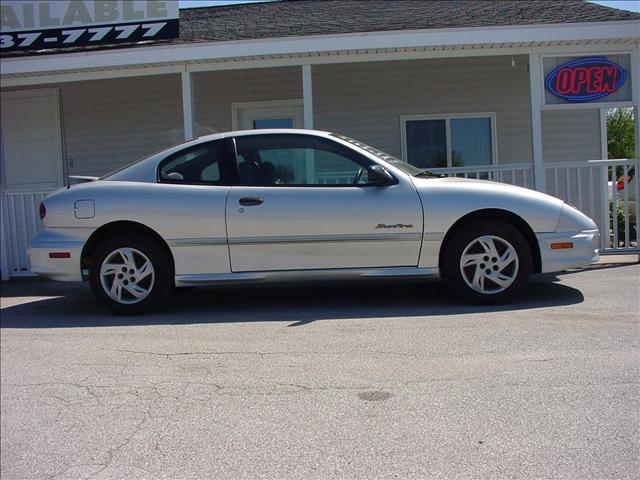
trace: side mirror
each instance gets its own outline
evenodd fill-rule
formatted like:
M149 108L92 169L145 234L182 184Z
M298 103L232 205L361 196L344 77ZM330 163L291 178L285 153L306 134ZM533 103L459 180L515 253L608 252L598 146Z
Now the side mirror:
M394 177L383 167L379 165L372 165L367 168L368 178L368 183L373 185L380 186L388 186L397 183Z

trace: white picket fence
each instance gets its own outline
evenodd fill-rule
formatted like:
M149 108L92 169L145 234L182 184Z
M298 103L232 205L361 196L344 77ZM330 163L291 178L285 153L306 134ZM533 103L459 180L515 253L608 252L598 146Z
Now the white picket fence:
M631 171L638 173L638 159L617 159L613 160L591 160L579 162L567 162L545 163L546 192L575 206L596 222L601 232L601 254L624 253L640 253L637 238L639 210L637 195L640 179L638 175L634 175L629 184L622 190L618 190L616 186L618 178L624 173L626 179ZM481 167L465 167L446 169L433 169L433 173L444 173L451 176L492 180L533 189L533 170L530 165L508 165Z
M486 166L484 167L459 167L449 168L429 169L431 172L445 174L450 176L489 180L521 186L528 188L533 188L533 171L531 165L514 164L512 165Z
M2 279L9 277L31 276L27 254L27 249L32 240L42 228L38 209L41 201L49 191L25 191L20 192L4 192L1 201L1 212L2 217L0 237L2 244Z
M604 226L604 236L611 239L612 246L608 249L610 254L632 250L640 252L638 245L638 225L637 220L640 215L640 205L637 200L637 195L640 190L640 179L637 174L640 162L636 159L621 162L593 161L592 165L596 168L600 168L603 176L607 175L608 183L607 191L610 201L603 204L604 213L611 215L612 222L607 221ZM624 183L624 189L618 190L618 183ZM635 174L629 179L631 171ZM626 180L618 182L620 177ZM622 217L622 222L620 225L620 217Z
M637 240L637 220L639 216L637 194L639 190L638 159L596 160L580 162L546 163L545 168L547 192L575 206L595 220L602 234L601 253L640 253ZM2 279L31 275L27 255L28 246L41 228L38 212L39 203L48 191L3 192L1 197L0 252ZM434 173L445 173L451 176L492 180L529 188L533 188L533 168L529 165L516 164L485 167L466 167L447 169L434 169ZM621 169L627 176L633 168L636 174L629 185L621 191L615 186ZM327 179L328 185L336 179Z

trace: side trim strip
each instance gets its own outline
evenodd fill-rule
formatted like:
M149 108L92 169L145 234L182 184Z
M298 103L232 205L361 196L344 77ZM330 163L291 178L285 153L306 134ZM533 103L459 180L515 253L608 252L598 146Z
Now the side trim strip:
M191 274L175 275L176 286L224 284L243 282L251 283L256 282L267 282L317 280L354 279L363 278L392 278L396 277L413 278L439 278L439 268L393 267L383 268L357 268L335 269L296 270L282 271L244 272L211 274Z
M420 241L422 236L420 233L395 233L393 234L374 234L352 235L333 235L311 236L277 236L243 237L229 238L229 244L236 245L270 244L293 243L331 243L354 242L377 242L400 241ZM175 238L166 240L170 247L203 246L218 246L227 245L227 238Z
M218 246L227 245L227 238L178 238L176 239L167 239L167 242L170 247L176 247L199 246Z
M228 239L231 245L275 244L288 243L331 243L354 242L372 242L405 241L420 241L422 236L420 233L405 233L403 234L374 234L352 235L332 235L310 236L280 236L258 237L237 237Z

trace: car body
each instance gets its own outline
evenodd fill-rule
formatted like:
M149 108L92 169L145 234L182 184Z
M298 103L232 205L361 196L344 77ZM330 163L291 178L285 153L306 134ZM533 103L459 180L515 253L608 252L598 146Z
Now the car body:
M576 209L551 196L524 188L486 181L435 176L352 139L328 132L289 129L240 131L211 135L172 147L97 180L62 189L46 197L40 209L44 227L28 251L33 273L64 282L89 280L96 296L119 313L139 313L159 306L171 288L211 284L330 278L444 277L459 294L475 303L503 302L525 284L530 273L559 271L586 265L598 258L599 234L595 223Z

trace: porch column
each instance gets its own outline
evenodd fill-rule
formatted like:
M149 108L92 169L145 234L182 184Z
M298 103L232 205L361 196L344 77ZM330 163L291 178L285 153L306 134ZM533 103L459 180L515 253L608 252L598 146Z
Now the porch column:
M302 65L303 106L304 128L307 129L313 129L313 101L312 80L311 65ZM315 173L315 152L307 149L305 152L305 167L307 183L312 184L318 183Z
M184 70L186 71L181 72L182 88L182 101L183 111L184 133L185 141L191 140L195 138L194 129L194 115L193 92L193 85L191 72Z
M11 273L11 269L9 255L9 239L8 230L6 229L5 220L4 197L0 207L0 266L1 280L6 281L10 279ZM4 196L4 193L0 186L0 195Z
M530 97L531 113L532 158L533 162L533 172L534 188L539 191L546 192L546 179L543 161L542 144L541 117L541 111L543 100L543 75L541 59L539 55L529 54Z
M303 98L304 120L304 129L313 129L313 101L312 80L311 65L302 65Z
M4 146L0 141L0 272L2 281L6 281L10 279L11 273L11 268L9 256L9 232L5 220L5 207L6 201L4 196L6 176L5 176L4 153Z
M631 55L631 70L632 92L632 99L634 111L635 148L635 158L640 160L640 49L637 47ZM635 173L638 175L639 171Z
M631 70L632 92L632 97L634 117L635 145L635 157L636 161L640 161L640 48L637 47L631 54ZM637 219L640 217L640 204L636 201L635 209L636 219L636 229L640 228ZM638 181L640 173L636 167L634 182L636 182L636 188L639 184ZM638 257L640 261L640 254Z

